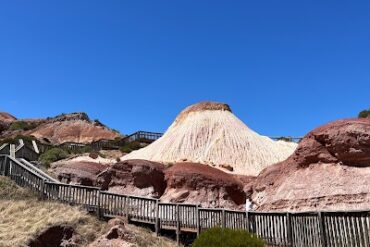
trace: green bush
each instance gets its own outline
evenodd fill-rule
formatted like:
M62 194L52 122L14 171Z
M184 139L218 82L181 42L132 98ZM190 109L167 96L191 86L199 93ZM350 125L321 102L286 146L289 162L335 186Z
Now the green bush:
M29 130L33 129L38 126L37 125L36 123L23 121L21 120L22 121L17 121L13 122L10 126L9 129L14 131L15 130Z
M216 227L207 230L201 233L200 235L195 241L192 246L195 247L264 247L264 242L256 236L244 230L239 230L225 229Z
M140 142L136 141L133 142L127 143L120 147L120 151L124 153L129 153L135 150L137 150L143 147L141 146Z
M68 157L68 153L64 150L60 148L51 148L40 156L39 159L40 162L45 165L49 167L50 163L63 159L67 158Z
M370 109L366 110L364 110L359 113L358 117L361 118L366 118L370 117Z

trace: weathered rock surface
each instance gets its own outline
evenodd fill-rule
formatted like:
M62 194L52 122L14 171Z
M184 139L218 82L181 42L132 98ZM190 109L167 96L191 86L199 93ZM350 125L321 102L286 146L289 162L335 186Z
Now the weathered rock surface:
M280 161L284 160L291 155L297 146L294 142L275 141L265 136L260 135L247 126L231 112L230 107L226 104L214 102L202 102L191 106L183 110L177 117L161 138L152 143L148 146L132 152L122 157L122 160L135 159L142 159L169 164L186 161L187 162L199 163L208 165L229 173L252 176L255 176L266 167Z
M169 239L162 237L158 237L150 230L148 230L128 224L124 219L120 218L116 218L108 221L108 229L107 233L98 238L87 247L142 247L146 246L155 247L173 247L178 246L175 242Z
M268 211L279 211L292 210L296 211L317 210L347 210L368 209L370 205L370 119L348 119L335 121L320 127L312 131L303 138L294 154L284 161L263 170L257 178L254 187L253 200L257 205L257 210Z
M117 218L116 218L109 221L108 224L109 229L108 232L97 239L87 247L124 247L137 246L132 243L135 241L134 235L131 232L126 229L126 223L123 219Z
M7 130L12 122L16 120L16 118L10 114L5 112L0 112L0 134L3 131Z
M53 164L49 170L49 172L60 180L61 182L89 186L96 186L97 175L106 169L109 165L100 163L95 162L77 161L64 161Z
M32 247L77 247L76 240L78 239L78 235L75 234L75 231L73 227L66 225L52 225L44 230L39 234L34 239L30 240L27 246Z
M8 113L4 112L0 112L0 123L1 121L6 122L12 122L18 119L15 118L17 117L15 117L12 115Z
M111 192L143 196L160 197L163 193L166 186L164 182L164 165L154 162L143 160L127 160L116 163L98 175L97 184L99 186L106 190L113 191Z
M246 199L246 195L243 190L243 186L241 182L232 175L215 168L204 165L192 163L177 163L165 171L165 176L167 187L165 192L160 201L171 202L179 202L184 203L199 204L205 207L214 207L237 208L243 207Z
M121 136L118 133L106 127L98 121L93 121L84 113L73 113L69 114L63 114L52 118L40 119L24 119L20 120L27 124L27 129L13 131L9 129L7 131L3 131L1 138L13 137L19 135L33 136L41 141L50 143L55 145L67 142L85 143L89 143L100 140L112 140ZM4 119L10 119L4 115Z

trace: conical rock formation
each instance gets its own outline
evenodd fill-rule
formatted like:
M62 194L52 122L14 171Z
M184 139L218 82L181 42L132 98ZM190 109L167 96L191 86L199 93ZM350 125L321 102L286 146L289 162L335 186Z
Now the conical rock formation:
M224 170L238 174L249 175L256 176L264 168L272 164L283 160L293 153L296 147L296 143L290 143L282 141L274 141L267 137L258 134L249 128L233 114L229 106L226 104L210 102L204 102L190 106L180 113L174 122L162 137L150 145L146 147L131 153L123 157L123 159L143 159L165 163L171 163L183 161L200 163L211 165Z

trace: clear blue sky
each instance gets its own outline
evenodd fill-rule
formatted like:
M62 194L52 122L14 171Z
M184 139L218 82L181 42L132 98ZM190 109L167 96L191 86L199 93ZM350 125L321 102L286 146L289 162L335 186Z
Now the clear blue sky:
M0 78L1 90L0 111L7 111L18 117L39 117L52 116L64 112L84 111L106 124L127 134L136 130L164 131L185 106L202 100L211 100L229 103L236 115L252 128L262 134L299 136L322 124L335 119L356 116L359 111L370 106L370 1L296 1L189 1L91 1L22 1L0 1Z

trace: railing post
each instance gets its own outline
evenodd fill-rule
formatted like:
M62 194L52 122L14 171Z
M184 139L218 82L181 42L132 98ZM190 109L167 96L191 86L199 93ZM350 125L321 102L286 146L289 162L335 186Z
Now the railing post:
M318 217L320 233L321 241L321 245L322 247L326 247L327 245L325 229L325 224L324 219L322 215L322 212L318 212Z
M286 223L287 237L287 241L289 245L289 246L293 247L292 229L291 220L291 213L287 212L289 213L286 213Z
M196 220L197 236L201 235L200 234L201 229L201 225L200 214L199 205L196 205Z
M159 199L157 199L156 204L156 209L155 216L156 214L155 223L155 231L157 236L159 236L160 226L159 210Z
M98 191L97 189L97 207L96 211L97 209L96 213L98 218L100 219L101 217L101 207L100 205L101 201L100 194L101 196L100 192L100 188Z
M45 179L41 180L40 189L40 196L43 201L45 198L45 191L44 193L45 189L45 180L43 180Z
M222 222L222 228L226 228L226 216L225 209L222 209L222 217L221 222L222 220L221 224Z
M250 215L248 211L246 211L246 230L249 232L251 232L250 223Z
M177 204L176 207L176 237L177 245L181 244L180 243L180 217L179 204Z
M130 196L127 196L125 202L125 215L127 219L127 222L129 222L129 209L130 211L129 206L130 206L129 204Z

